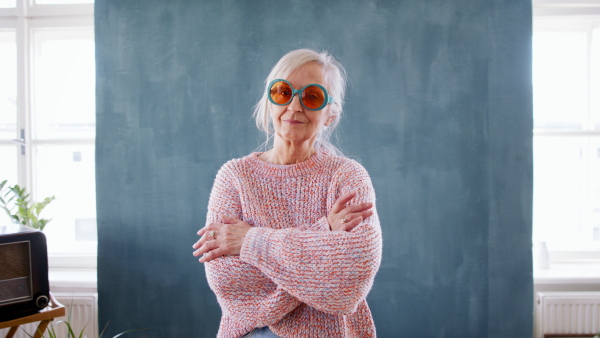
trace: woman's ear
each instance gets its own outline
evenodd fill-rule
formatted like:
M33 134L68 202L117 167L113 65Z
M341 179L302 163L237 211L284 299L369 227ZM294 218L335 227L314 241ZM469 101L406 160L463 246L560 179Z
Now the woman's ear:
M328 118L323 125L327 127L333 123L336 117L337 116L333 115L329 117Z

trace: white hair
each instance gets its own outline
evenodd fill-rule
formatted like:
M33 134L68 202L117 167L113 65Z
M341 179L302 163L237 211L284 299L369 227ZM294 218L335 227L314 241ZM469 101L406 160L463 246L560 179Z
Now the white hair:
M330 96L334 99L329 108L330 115L335 117L330 125L321 129L315 142L315 148L322 148L333 153L342 155L341 153L330 141L332 135L338 125L343 112L343 108L346 86L346 72L344 68L332 55L327 52L319 52L309 49L298 49L289 52L280 59L271 71L265 81L265 86L262 97L255 106L253 115L256 121L257 127L266 134L266 140L263 145L264 151L268 148L274 134L272 116L269 107L270 107L267 95L267 86L275 79L285 79L294 71L304 65L313 62L323 66L324 84Z

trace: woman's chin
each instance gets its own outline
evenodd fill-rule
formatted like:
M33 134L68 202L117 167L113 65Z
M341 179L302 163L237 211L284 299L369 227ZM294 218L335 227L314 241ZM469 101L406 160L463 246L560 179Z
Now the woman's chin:
M306 137L303 135L302 135L293 134L283 135L282 140L285 141L286 143L290 142L289 143L299 144L310 143L310 138Z

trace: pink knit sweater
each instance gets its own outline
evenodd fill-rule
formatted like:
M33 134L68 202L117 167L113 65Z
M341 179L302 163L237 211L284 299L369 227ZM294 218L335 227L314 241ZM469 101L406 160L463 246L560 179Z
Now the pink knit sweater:
M253 226L248 232L239 256L227 256L216 259L205 264L207 279L223 311L218 337L240 337L257 327L269 326L272 331L281 337L375 337L375 326L365 298L370 290L381 260L382 240L378 217L374 206L374 214L351 231L331 231L326 218L337 198L347 192L354 191L358 193L351 203L375 202L375 196L371 181L365 169L354 160L319 151L309 159L301 163L290 165L275 165L260 160L257 153L227 162L218 172L209 201L207 223L221 222L221 215L229 215L245 221Z

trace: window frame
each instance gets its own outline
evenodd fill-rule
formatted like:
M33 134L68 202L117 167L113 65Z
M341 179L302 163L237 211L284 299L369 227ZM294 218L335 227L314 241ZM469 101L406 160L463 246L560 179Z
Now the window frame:
M600 0L579 0L575 1L561 0L533 0L533 33L539 30L546 31L592 30L600 28ZM534 140L541 137L562 137L566 138L577 137L591 137L595 139L600 139L600 129L594 129L592 122L593 110L591 89L591 76L588 76L588 84L587 103L588 109L587 116L580 129L554 129L534 128L533 133ZM565 264L585 264L589 263L600 264L600 246L590 250L553 250L550 246L549 251L551 263ZM588 57L588 70L591 61ZM588 51L588 56L592 52Z
M17 134L24 132L24 144L18 145L14 140L0 139L0 145L13 145L17 147L24 147L25 155L19 155L17 162L17 184L28 188L33 200L36 200L33 150L34 146L43 145L88 144L95 145L95 137L60 139L33 138L33 113L32 109L34 92L33 83L33 72L34 62L33 47L35 30L46 28L90 28L94 31L94 4L36 4L34 0L17 0L16 7L12 8L0 8L0 30L14 30L16 38L17 62ZM48 257L50 269L71 268L96 268L96 254L57 254L49 253Z

